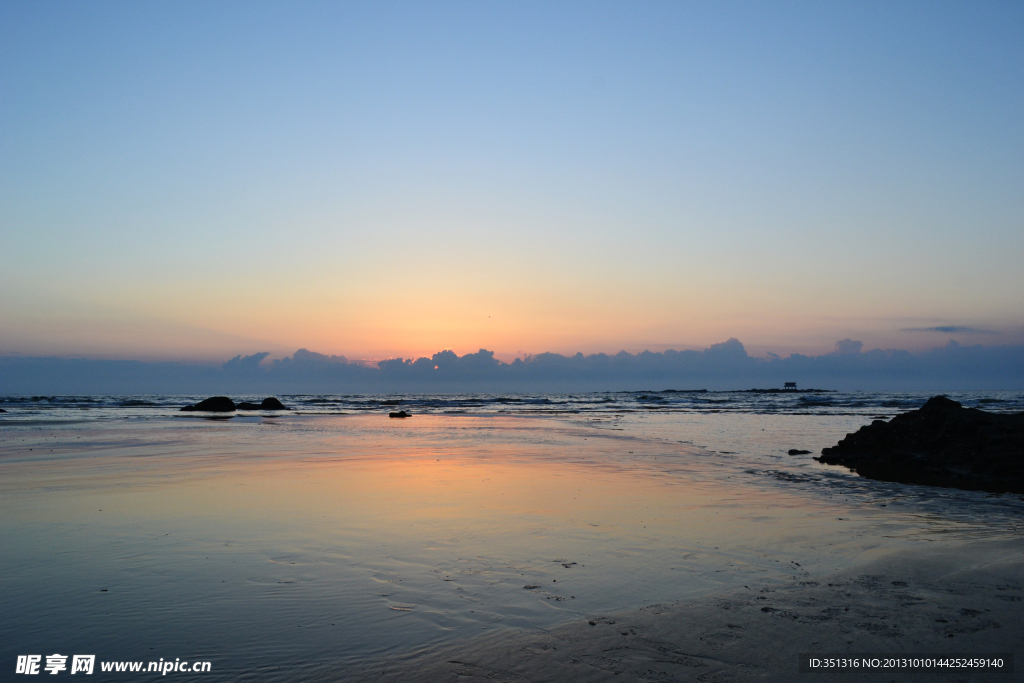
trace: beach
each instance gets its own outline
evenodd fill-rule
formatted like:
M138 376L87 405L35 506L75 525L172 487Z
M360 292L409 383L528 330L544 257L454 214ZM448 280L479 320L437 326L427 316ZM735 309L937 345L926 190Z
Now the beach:
M861 666L808 672L810 680L1017 680L1021 676L976 668L939 665L910 669L907 661L924 656L935 659L976 658L978 653L1012 653L1019 650L1024 568L1024 545L1020 541L966 544L952 549L898 552L850 571L819 574L794 566L791 580L772 587L744 588L679 603L650 605L638 610L602 615L540 633L529 632L483 637L410 656L381 661L358 677L367 680L463 681L476 679L510 681L572 680L577 681L647 680L744 681L791 680L798 675L800 653L858 661L881 659L871 671Z
M199 680L511 680L784 680L797 673L799 652L1012 653L1021 636L1021 497L870 482L842 470L774 451L797 437L813 441L815 423L828 433L863 420L859 415L637 415L418 414L401 421L371 410L356 414L262 414L224 419L139 412L73 419L5 418L0 445L4 659L26 654L89 653L101 661L206 661L210 672L167 674ZM949 680L990 679L1001 674L956 671ZM772 444L762 454L751 443Z

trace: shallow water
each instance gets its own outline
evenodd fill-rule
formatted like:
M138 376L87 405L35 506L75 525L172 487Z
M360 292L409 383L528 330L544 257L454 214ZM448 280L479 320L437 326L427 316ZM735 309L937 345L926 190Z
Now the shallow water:
M288 680L329 677L360 661L503 628L546 628L565 621L750 584L822 576L900 547L1020 535L1022 498L871 482L784 451L796 447L817 451L865 422L862 413L822 415L761 412L585 411L544 416L419 414L408 420L390 420L379 410L343 415L256 415L221 421L179 417L168 407L138 418L131 408L109 408L105 419L73 420L66 405L3 422L0 436L0 603L3 660L12 665L17 654L92 653L100 660L209 659L213 668L202 680Z

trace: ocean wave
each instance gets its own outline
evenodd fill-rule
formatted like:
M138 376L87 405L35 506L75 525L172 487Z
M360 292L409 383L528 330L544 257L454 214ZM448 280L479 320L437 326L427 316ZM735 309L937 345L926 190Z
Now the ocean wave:
M658 413L707 414L724 412L771 415L862 415L866 418L889 417L921 406L935 392L831 392L689 391L667 391L605 392L562 394L458 394L368 395L350 394L314 395L302 394L277 396L297 414L337 414L385 412L399 405L411 413L533 415L592 414L599 415ZM0 396L7 425L15 418L55 419L64 411L78 420L86 409L93 418L105 418L171 415L184 405L193 404L206 397L194 395L35 396ZM1024 395L1019 392L949 392L947 396L967 406L998 412L1024 412ZM261 401L263 396L234 396L237 401Z

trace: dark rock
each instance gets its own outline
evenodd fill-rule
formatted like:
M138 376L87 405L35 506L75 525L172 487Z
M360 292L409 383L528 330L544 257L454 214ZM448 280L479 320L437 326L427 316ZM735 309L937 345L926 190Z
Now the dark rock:
M411 417L411 415L403 410L396 412L390 412L389 415L390 418L404 418Z
M963 406L941 395L930 399L922 408L899 415L888 422L876 420L840 441L836 446L823 449L819 462L845 466L865 477L880 480L974 490L1024 493L1024 414L995 414Z
M236 411L236 406L230 398L221 396L206 399L196 404L183 407L180 411L228 412Z
M238 410L291 410L284 405L276 398L270 397L265 399L259 404L244 402L240 403L236 406Z
M3 409L0 409L0 413L6 413L7 411Z
M796 449L791 449L788 451L788 455L801 455L808 454L812 451Z
M291 410L285 406L275 397L268 397L263 400L260 406L262 410Z

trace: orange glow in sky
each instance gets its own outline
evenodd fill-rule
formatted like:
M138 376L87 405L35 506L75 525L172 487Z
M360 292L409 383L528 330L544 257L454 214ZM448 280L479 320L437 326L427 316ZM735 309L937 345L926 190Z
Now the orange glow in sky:
M0 80L7 136L0 150L0 354L220 360L264 350L280 356L301 348L363 360L491 349L502 359L540 352L577 353L702 348L735 336L755 355L827 352L838 339L861 339L867 348L933 349L952 337L964 345L1024 343L1024 232L1022 228L1024 61L1020 4L946 6L924 21L910 6L748 7L741 13L687 4L624 4L584 15L565 6L484 5L394 12L372 4L281 6L241 21L236 5L203 7L202 17L173 6L139 6L126 13L104 4L64 12L8 3L0 11Z

